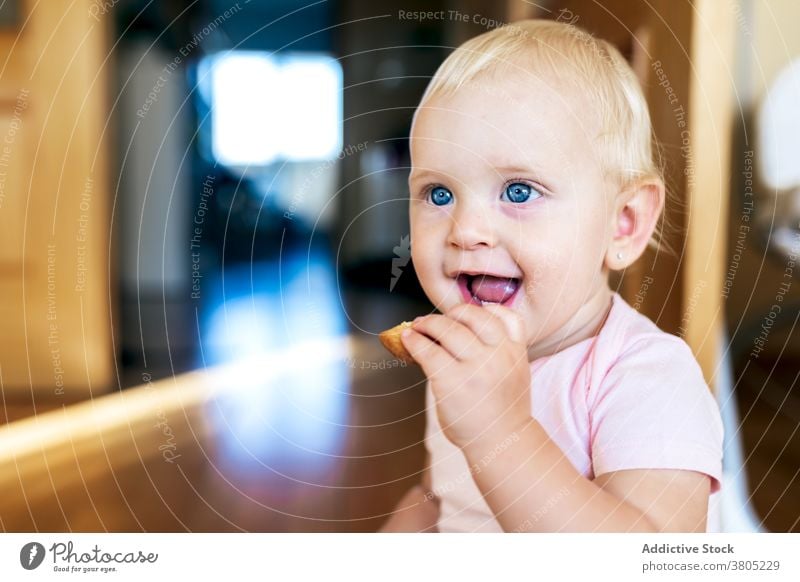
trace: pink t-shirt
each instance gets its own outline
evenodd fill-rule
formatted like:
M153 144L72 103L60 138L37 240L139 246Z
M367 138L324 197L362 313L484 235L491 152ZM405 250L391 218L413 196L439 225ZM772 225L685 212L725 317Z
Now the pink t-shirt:
M599 333L552 355L531 361L531 412L579 472L589 480L604 473L627 469L676 469L698 471L712 478L710 507L715 507L721 479L723 430L719 410L688 345L680 338L662 331L652 322L629 306L619 294L614 293L610 312ZM431 460L432 491L440 498L439 531L498 532L502 530L472 479L464 456L442 433L436 416L432 394L428 386L426 444Z

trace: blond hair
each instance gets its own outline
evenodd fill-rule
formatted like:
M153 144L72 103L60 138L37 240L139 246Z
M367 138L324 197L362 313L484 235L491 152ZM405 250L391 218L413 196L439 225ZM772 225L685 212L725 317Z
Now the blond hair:
M452 95L464 86L475 81L477 77L506 66L521 71L544 68L559 80L574 84L598 106L601 125L599 150L605 173L617 182L621 188L635 181L646 179L657 179L663 182L662 164L657 158L648 106L635 74L625 59L613 45L572 24L547 20L523 20L486 32L467 41L450 54L437 70L421 99L420 106L432 98ZM656 231L649 244L655 248L666 248L659 233L667 225L663 224Z

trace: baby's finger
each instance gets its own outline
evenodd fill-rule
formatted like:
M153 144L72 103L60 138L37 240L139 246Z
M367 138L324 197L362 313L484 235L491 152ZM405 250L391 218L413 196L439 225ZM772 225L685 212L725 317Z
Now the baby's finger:
M489 311L502 322L509 338L516 342L524 343L526 336L524 323L519 315L511 309L500 305L487 304L482 308Z
M447 312L447 316L452 319L461 322L471 330L485 344L491 346L498 346L508 334L503 323L503 322L483 307L470 304L460 304Z
M427 336L437 342L454 357L460 361L474 356L477 349L483 348L483 344L475 335L469 327L449 317L443 315L433 314L415 320L412 326L414 330Z
M429 378L450 366L456 363L456 360L442 347L434 341L421 333L415 331L411 328L406 328L401 334L401 341L417 363L422 367L425 373Z

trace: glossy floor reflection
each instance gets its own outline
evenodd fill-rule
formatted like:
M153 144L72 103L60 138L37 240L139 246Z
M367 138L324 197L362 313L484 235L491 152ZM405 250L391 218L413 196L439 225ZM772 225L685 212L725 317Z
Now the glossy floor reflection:
M420 370L406 366L382 370L370 365L384 359L383 349L367 338L350 337L344 340L334 338L315 345L297 344L293 352L275 353L268 359L254 358L165 379L7 426L0 441L0 527L5 531L265 531L269 532L376 531L406 489L419 479L423 461L424 393ZM336 385L321 377L329 363L345 368L343 391L339 390L345 422L320 415L315 397L311 403L290 391L295 382L293 363L309 347L330 357L318 362L308 387L320 392ZM267 380L260 377L264 363L278 371ZM268 393L271 408L261 405L262 393Z
M295 252L274 261L245 264L226 269L218 279L205 282L209 288L203 316L198 318L199 342L198 369L222 364L249 363L241 374L230 380L234 387L216 412L228 430L220 444L229 458L256 460L278 471L301 472L307 477L323 470L342 449L347 420L348 378L346 363L346 330L344 309L339 300L334 272L323 256Z
M266 407L236 384L207 405L207 419L216 427L212 455L201 479L203 500L211 507L234 512L227 522L205 510L196 515L192 528L202 530L232 527L268 531L374 531L399 497L418 477L423 462L424 394L421 373L415 368L375 369L374 364L386 358L381 348L367 338L343 341L337 338L314 346L299 344L294 353L282 354L284 362L292 362L309 348L320 357L300 372L277 373L273 381L254 382L250 387L270 393ZM342 403L340 423L330 416L333 408L324 405L326 416L319 414L320 402L331 402L318 396L328 391ZM241 416L248 402L252 406L249 420ZM249 374L248 367L242 365L241 375ZM283 364L286 371L294 366Z
M401 366L382 349L373 334L424 309L410 300L373 290L365 293L343 287L331 256L320 250L292 249L273 259L227 267L217 277L204 280L202 306L197 310L198 355L196 370L225 365L230 371L217 398L207 404L204 415L214 430L206 462L199 463L201 474L193 478L196 499L189 527L194 530L327 531L372 531L378 527L401 494L418 479L423 458L424 396L421 371Z

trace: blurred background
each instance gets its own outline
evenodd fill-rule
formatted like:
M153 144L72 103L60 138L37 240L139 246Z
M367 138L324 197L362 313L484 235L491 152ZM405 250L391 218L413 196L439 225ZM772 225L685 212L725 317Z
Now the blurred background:
M424 384L420 371L392 359L375 341L377 332L432 309L418 286L411 260L407 211L408 135L412 113L437 65L466 38L524 17L570 21L614 42L631 62L645 87L671 187L680 203L668 211L679 229L668 235L675 255L649 254L613 282L631 304L692 346L723 411L727 429L722 525L727 531L800 531L800 425L797 257L800 246L800 45L800 5L791 0L671 1L435 1L167 0L76 0L70 3L5 0L0 6L0 364L3 411L0 415L0 529L13 531L375 531L423 468Z

